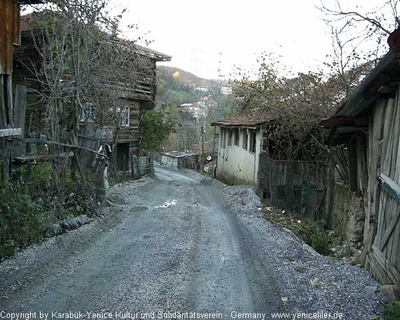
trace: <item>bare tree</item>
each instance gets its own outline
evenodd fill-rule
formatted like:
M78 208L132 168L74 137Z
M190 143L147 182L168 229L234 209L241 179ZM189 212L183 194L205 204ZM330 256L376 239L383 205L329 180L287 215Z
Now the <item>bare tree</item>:
M119 123L120 119L115 107L118 97L130 95L134 90L139 79L143 80L149 71L148 61L139 54L135 41L121 40L118 29L120 16L110 18L105 10L107 0L56 0L52 11L40 12L31 29L36 51L39 53L41 63L31 62L31 68L39 85L39 93L42 104L47 106L47 112L51 126L51 138L56 141L62 136L62 130L77 132L79 124L79 116L88 103L95 109L96 119L102 124L109 122Z
M326 63L333 79L342 90L344 97L347 98L368 72L376 65L380 58L387 50L385 44L387 36L396 28L399 3L399 0L391 0L383 1L375 6L366 8L367 4L359 5L352 5L343 1L337 0L322 0L319 9L323 14L325 22L331 27L332 49L332 54L327 57L331 60Z
M359 30L363 31L360 36L366 38L379 34L384 34L388 35L397 27L399 4L400 4L399 0L382 0L373 8L367 11L363 10L361 6L345 4L338 0L330 1L326 0L322 0L319 8L325 16L325 19L329 24L336 23L341 26L340 30L353 29L355 26L359 26ZM387 16L391 14L391 18Z
M268 139L274 146L274 154L270 154L276 159L295 160L299 158L306 160L319 159L326 150L320 149L323 133L319 125L320 119L331 114L341 100L337 93L337 86L331 81L325 80L323 73L300 73L294 77L288 78L279 75L280 65L278 61L269 62L267 54L260 58L258 78L254 80L245 77L232 83L234 97L243 103L243 112L251 117L265 120L268 124Z
M146 81L146 74L151 77L150 61L144 58L135 42L122 39L118 29L121 16L110 16L106 10L107 0L53 0L51 9L33 13L28 21L35 53L33 58L24 65L29 69L39 97L39 102L45 109L49 139L53 142L58 142L60 147L53 143L52 151L57 154L63 151L62 145L69 144L78 146L78 135L81 121L89 116L98 126L113 125L114 128L121 125L122 98L126 99L134 96L138 81ZM64 182L66 169L68 162L53 161L54 181L58 181L61 186ZM81 178L85 181L85 169L78 166ZM74 152L75 158L79 152Z

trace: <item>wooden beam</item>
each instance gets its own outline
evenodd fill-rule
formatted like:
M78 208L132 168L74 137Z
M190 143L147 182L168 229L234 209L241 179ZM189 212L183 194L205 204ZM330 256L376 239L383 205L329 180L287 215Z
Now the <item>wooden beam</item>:
M393 180L388 176L383 173L380 173L379 177L379 181L381 182L383 189L387 192L399 203L400 203L400 184L399 184Z
M26 106L26 104L27 86L18 85L17 84L15 90L14 109L14 120L13 122L15 127L21 128L23 133L25 129Z
M391 221L382 238L382 240L380 246L380 250L383 250L387 243L390 237L393 232L398 221L400 216L400 211L396 213L395 217L393 217Z
M18 136L20 136L22 133L22 129L20 128L13 128L9 129L0 129L0 137Z
M368 132L368 127L364 126L359 127L355 126L339 126L338 128L337 126L336 132L337 134L346 133L364 132Z
M372 246L373 252L373 256L394 284L399 285L400 281L400 273L384 255L375 245Z

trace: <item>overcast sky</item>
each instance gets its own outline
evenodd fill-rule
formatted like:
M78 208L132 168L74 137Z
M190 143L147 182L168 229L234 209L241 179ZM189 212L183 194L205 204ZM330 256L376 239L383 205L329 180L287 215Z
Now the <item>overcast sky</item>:
M326 55L332 53L332 44L330 29L322 19L323 15L316 7L320 5L320 0L205 0L198 1L189 0L110 0L110 8L113 14L119 14L124 8L128 9L123 16L123 25L137 24L139 28L136 32L123 26L124 36L132 40L140 36L146 40L151 40L150 48L172 56L172 61L167 63L158 63L183 69L204 78L217 79L219 73L227 79L234 72L234 65L248 70L255 66L257 58L264 52L273 52L275 56L281 56L283 64L295 73L300 71L305 72L322 67L322 63L329 60ZM382 4L385 0L342 0L341 3L361 12L374 9L377 5ZM336 0L322 0L326 3Z
M263 51L272 52L283 56L283 61L296 72L310 70L316 65L320 65L331 48L329 29L321 19L321 14L315 7L320 0L279 0L275 1L259 0L234 1L230 0L204 0L200 1L178 0L154 0L150 1L136 0L112 0L116 8L127 8L124 22L135 23L139 25L138 33L129 32L125 28L125 34L133 37L150 32L144 37L154 42L149 45L153 49L171 55L173 61L163 64L184 69L204 78L217 78L219 66L221 66L223 76L227 77L232 73L234 64L249 69Z

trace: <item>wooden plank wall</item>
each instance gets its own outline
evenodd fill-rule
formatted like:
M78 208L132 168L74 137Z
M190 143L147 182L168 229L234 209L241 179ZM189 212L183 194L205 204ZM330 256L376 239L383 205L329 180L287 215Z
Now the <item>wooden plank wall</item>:
M396 196L388 192L388 187L378 177L385 177L396 188L400 188L400 147L399 143L400 129L400 113L399 92L395 98L381 99L375 105L370 117L368 141L368 169L369 173L368 190L366 194L367 206L364 237L365 249L365 266L383 283L400 285L400 204Z

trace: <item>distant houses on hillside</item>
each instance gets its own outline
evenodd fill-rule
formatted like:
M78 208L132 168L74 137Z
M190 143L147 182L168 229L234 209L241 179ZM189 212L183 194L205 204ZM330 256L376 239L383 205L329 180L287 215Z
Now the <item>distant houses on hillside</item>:
M194 120L202 118L206 118L209 113L209 110L214 107L217 106L217 103L209 97L202 97L199 102L191 103L183 103L179 105L179 115L181 119L186 120Z

